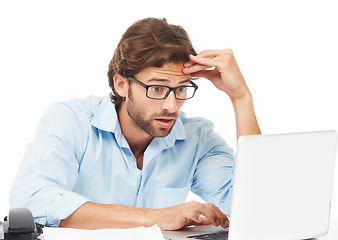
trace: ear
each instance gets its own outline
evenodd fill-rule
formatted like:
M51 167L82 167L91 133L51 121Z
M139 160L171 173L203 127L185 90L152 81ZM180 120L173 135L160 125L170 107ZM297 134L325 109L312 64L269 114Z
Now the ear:
M119 74L115 74L113 78L114 82L114 85L115 89L120 96L122 97L126 97L128 92L129 85L128 80L121 75Z

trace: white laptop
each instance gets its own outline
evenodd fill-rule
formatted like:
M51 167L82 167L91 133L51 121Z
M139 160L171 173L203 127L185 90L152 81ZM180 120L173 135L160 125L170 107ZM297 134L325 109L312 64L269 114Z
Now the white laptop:
M268 135L261 135L243 136L239 138L236 156L230 225L229 229L223 230L224 237L219 239L239 240L283 240L315 238L326 234L329 226L331 200L337 139L337 131L318 131L314 132ZM173 240L184 239L203 239L203 236L196 237L196 235L205 235L212 239L218 239L210 233L222 231L221 227L207 226L191 227L176 231L163 231L164 238Z

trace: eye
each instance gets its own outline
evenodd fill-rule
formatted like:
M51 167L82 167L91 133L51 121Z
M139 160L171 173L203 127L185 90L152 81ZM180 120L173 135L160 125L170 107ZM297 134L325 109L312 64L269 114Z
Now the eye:
M165 87L157 86L152 86L151 88L150 86L150 90L155 93L161 93L165 91L167 89Z
M187 91L187 87L186 86L182 86L177 88L178 93L185 93Z

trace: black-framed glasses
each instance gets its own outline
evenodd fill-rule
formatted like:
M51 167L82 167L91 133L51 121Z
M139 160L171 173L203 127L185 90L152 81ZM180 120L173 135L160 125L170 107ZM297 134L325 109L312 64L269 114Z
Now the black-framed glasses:
M191 99L194 95L198 87L194 82L190 81L190 85L184 86L186 85L173 88L167 86L159 85L147 85L145 84L133 77L127 77L127 79L136 83L140 85L145 88L146 88L146 96L151 99L160 100L167 98L171 91L173 91L176 99L179 100L184 100Z

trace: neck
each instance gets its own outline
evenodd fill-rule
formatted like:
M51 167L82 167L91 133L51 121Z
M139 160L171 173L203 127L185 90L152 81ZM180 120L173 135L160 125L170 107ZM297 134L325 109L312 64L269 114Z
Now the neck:
M152 140L153 138L145 132L138 126L134 123L134 122L129 116L122 102L122 104L120 107L117 112L122 133L127 141L137 161L137 164L138 168L142 169L143 157L144 152Z

